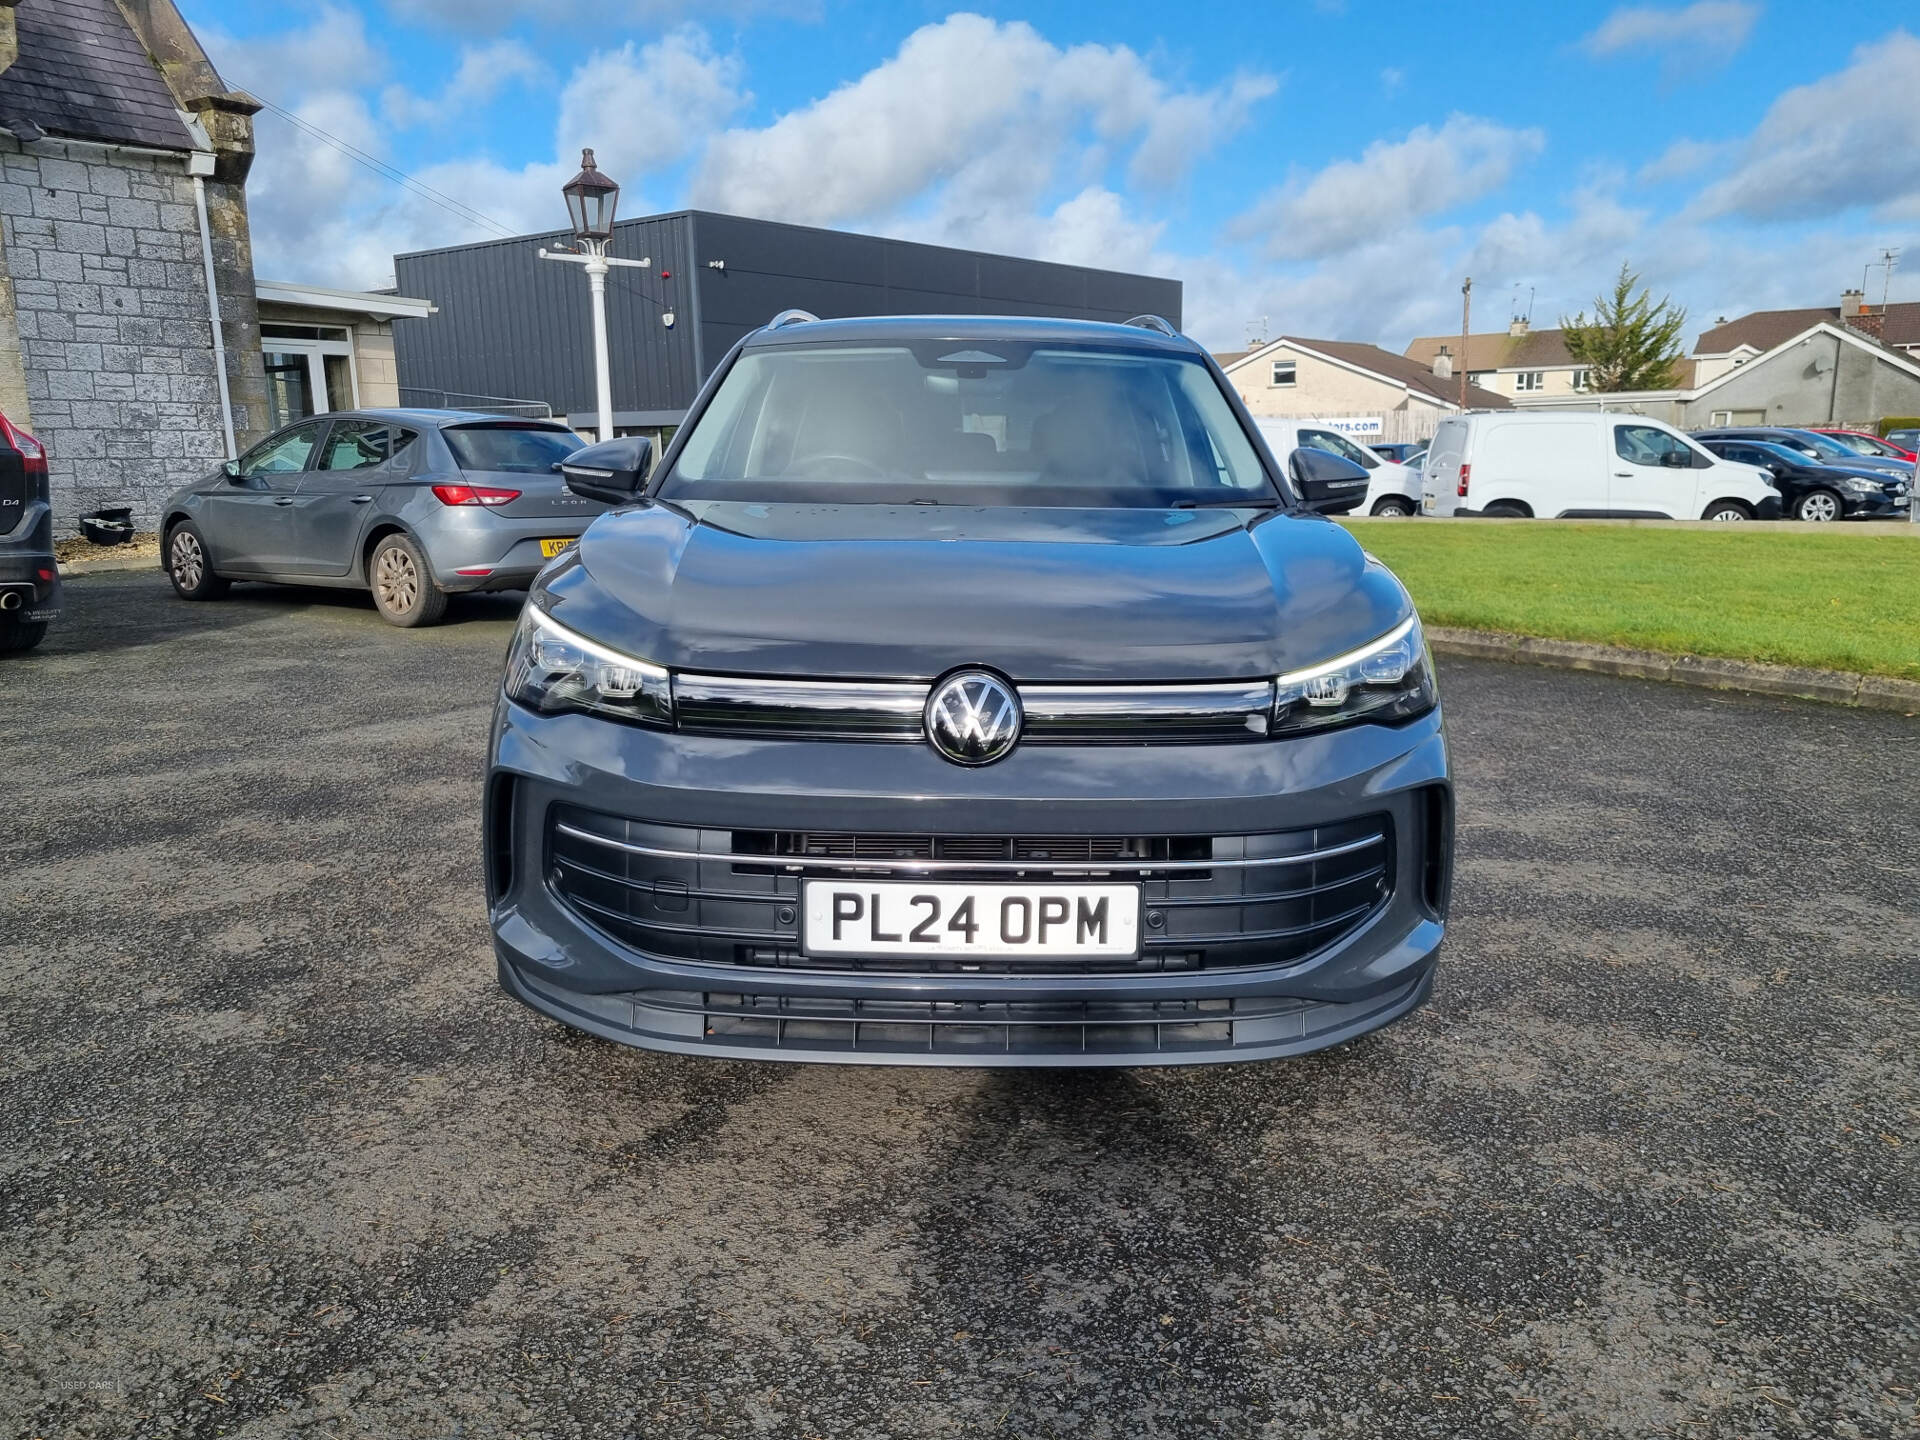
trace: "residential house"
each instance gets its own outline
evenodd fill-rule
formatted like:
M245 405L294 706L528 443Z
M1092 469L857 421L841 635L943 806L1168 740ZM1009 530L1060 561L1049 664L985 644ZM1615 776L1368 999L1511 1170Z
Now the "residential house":
M1588 386L1588 369L1569 353L1562 328L1534 330L1525 318L1514 318L1506 331L1471 334L1467 337L1466 363L1470 380L1488 390L1515 400L1533 403L1586 393ZM1460 364L1460 335L1419 337L1408 345L1405 356L1429 367L1443 354L1456 372ZM1696 383L1692 361L1680 361L1678 381L1682 387Z
M77 514L108 503L128 503L148 522L162 497L262 431L270 417L260 353L245 187L253 152L254 99L228 89L170 0L0 0L0 409L47 444L57 524L71 532Z
M1920 356L1920 303L1910 302L1868 307L1863 292L1851 289L1843 291L1840 306L1752 312L1729 322L1725 317L1700 335L1692 356L1698 368L1696 383L1709 381L1821 323L1844 325L1907 355Z
M1309 418L1323 420L1362 440L1411 441L1429 438L1441 419L1458 410L1459 382L1442 357L1425 365L1370 344L1283 336L1247 350L1217 354L1215 358L1253 415L1276 418ZM1468 409L1505 408L1510 403L1501 396L1469 383L1467 397Z
M1732 344L1711 330L1701 340L1716 356L1735 355L1765 340L1771 344L1721 369L1712 379L1685 389L1597 394L1515 402L1523 408L1600 409L1648 415L1687 430L1724 425L1842 426L1867 429L1883 416L1920 414L1920 351L1888 345L1869 332L1835 319L1817 318L1801 330L1774 339L1780 329L1755 326Z

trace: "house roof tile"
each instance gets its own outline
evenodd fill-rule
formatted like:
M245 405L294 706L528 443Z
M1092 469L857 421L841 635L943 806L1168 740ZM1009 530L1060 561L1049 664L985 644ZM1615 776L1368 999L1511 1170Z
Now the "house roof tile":
M1695 355L1725 354L1744 344L1764 352L1821 323L1841 324L1839 306L1753 312L1703 332L1695 346ZM1882 338L1885 345L1893 347L1920 346L1920 302L1899 302L1886 305Z
M0 80L0 125L10 120L29 120L51 135L182 151L196 147L179 115L176 101L154 62L112 0L20 0L15 12L19 54Z

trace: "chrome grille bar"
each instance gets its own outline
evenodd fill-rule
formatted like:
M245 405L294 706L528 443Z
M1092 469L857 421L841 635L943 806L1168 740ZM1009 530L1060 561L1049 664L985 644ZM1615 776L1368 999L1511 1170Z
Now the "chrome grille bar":
M931 685L921 682L766 679L680 672L673 676L674 706L679 727L687 732L793 738L920 741L924 734L923 712ZM1023 739L1028 743L1091 744L1148 741L1227 741L1256 739L1266 735L1274 701L1271 680L1125 686L1091 685L1038 685L1019 688L1025 718Z
M1199 871L1307 864L1383 844L1386 836L1378 831L1355 840L1313 850L1273 856L1216 858L1201 860L1120 859L1089 862L1059 862L1037 859L1013 861L845 859L726 851L704 852L642 845L605 836L555 820L556 832L627 853L665 859L688 860L798 871L810 869L869 872L991 872L1111 874L1120 871Z

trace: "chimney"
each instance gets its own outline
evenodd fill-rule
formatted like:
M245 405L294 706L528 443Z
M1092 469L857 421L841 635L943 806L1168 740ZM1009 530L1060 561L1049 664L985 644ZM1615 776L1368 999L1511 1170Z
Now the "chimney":
M1840 315L1843 320L1850 321L1865 310L1863 291L1856 289L1848 289L1842 292L1840 307Z
M1530 330L1530 322L1528 318L1523 316L1516 316L1510 320L1509 329L1509 337L1521 337L1527 335Z
M1856 313L1846 319L1845 323L1851 328L1879 342L1884 343L1884 310L1861 306Z
M1442 344L1432 362L1432 373L1436 379L1450 379L1453 374L1453 363L1449 346Z

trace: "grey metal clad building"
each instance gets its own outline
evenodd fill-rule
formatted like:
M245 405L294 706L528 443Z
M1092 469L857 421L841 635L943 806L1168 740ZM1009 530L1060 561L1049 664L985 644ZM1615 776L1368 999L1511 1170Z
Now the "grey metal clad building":
M649 269L614 268L607 285L615 426L629 431L678 423L705 378L739 338L790 306L827 317L924 313L1042 315L1117 321L1150 312L1181 324L1182 282L697 211L619 221L608 253L652 262ZM595 402L588 284L577 266L538 259L537 250L558 243L551 233L396 256L399 293L431 300L439 310L430 320L396 319L393 334L403 404L535 401L590 425Z

